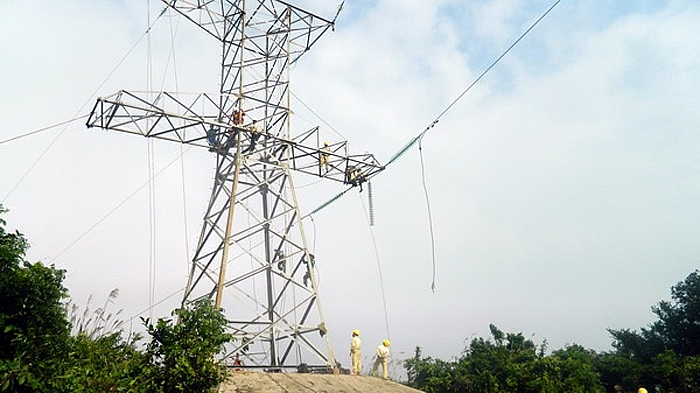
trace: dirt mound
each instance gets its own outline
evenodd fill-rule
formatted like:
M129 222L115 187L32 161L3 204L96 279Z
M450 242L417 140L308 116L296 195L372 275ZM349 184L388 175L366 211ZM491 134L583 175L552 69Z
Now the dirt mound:
M395 382L374 377L347 375L285 373L270 373L239 371L232 371L230 379L219 387L218 393L345 393L373 392L384 393L416 393L421 392Z

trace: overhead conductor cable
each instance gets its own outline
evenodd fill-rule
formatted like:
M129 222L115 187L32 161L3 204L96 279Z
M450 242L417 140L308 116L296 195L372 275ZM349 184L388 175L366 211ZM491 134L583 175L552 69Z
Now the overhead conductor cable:
M436 266L435 259L435 250L433 224L425 176L424 162L422 152L422 139L428 131L435 127L442 117L459 101L494 67L532 30L562 1L557 0L537 19L497 58L448 105L423 131L413 138L396 153L391 157L387 163L382 169L383 170L403 155L418 142L421 165L422 182L427 206L430 230L433 271L433 276L431 285L431 289L434 293L435 287ZM344 191L323 204L308 215L313 214L321 210L337 200L345 194L349 188Z

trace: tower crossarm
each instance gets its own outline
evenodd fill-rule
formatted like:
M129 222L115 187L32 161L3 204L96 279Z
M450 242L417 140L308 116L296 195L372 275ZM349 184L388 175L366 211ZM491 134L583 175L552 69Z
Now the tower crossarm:
M214 115L206 115L201 113L218 113L218 95L210 95L205 93L188 96L166 93L131 92L123 90L107 97L98 98L87 120L87 127L98 127L103 129L123 132L188 144L202 146L207 146L208 137L215 131L217 137L221 137L232 123L230 118L221 119Z
M233 155L236 151L236 134L240 133L241 150L250 164L279 165L284 164L295 171L357 186L385 169L371 153L352 154L347 141L324 142L319 128L315 127L290 139L266 131L265 119L261 119L261 124L255 133L250 123L234 126L233 114L221 117L213 114L223 113L219 108L220 96L204 93L191 95L162 92L158 93L122 91L110 96L98 99L87 121L87 126L128 133L201 147L223 155Z
M309 139L318 139L319 129L315 128L285 144L290 150L290 169L308 174L322 177L352 185L357 185L368 180L383 170L384 166L379 163L373 155L368 153L360 154L351 154L347 141L332 142L325 146L319 148L317 144L303 143Z

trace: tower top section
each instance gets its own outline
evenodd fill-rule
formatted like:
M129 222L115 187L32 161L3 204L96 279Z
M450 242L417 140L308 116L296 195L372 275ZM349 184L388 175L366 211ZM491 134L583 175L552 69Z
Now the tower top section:
M310 49L323 33L333 26L334 22L321 17L281 0L163 0L163 2L200 27L215 38L225 44L232 44L237 42L242 38L253 41L263 38L270 39L271 36L285 36L291 62L295 62L300 56ZM263 49L266 45L253 45L250 50L260 55L265 55Z

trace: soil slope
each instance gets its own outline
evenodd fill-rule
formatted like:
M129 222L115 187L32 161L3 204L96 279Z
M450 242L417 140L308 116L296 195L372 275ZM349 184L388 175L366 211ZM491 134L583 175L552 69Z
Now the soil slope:
M236 371L232 371L231 376L228 381L219 387L219 393L349 393L367 392L388 393L419 393L420 391L410 388L395 382L374 377L347 375L315 374L287 373L271 373Z

